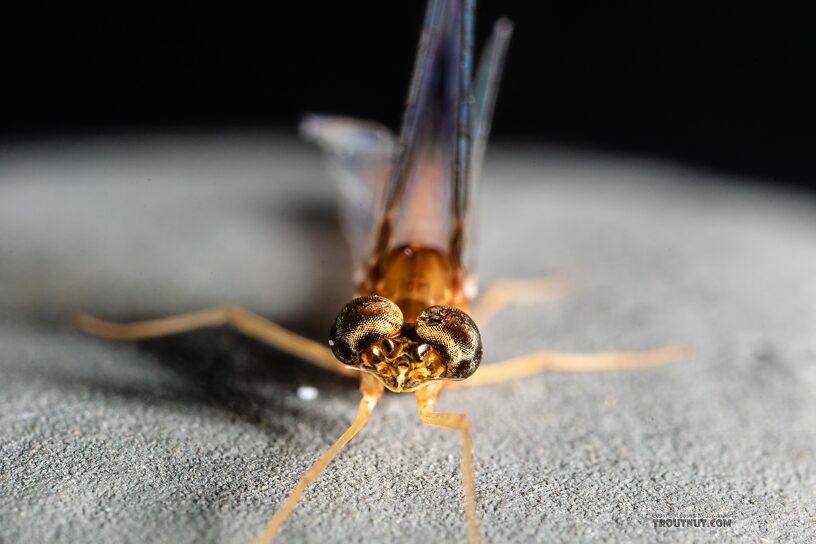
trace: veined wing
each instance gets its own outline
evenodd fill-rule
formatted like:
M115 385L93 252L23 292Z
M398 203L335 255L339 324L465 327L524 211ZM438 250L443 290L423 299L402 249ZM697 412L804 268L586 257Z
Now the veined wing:
M475 287L474 214L472 203L478 181L504 59L512 29L507 20L497 22L481 60L476 79L472 78L474 0L429 0L399 138L396 145L386 129L376 124L337 117L308 116L301 125L302 133L319 144L329 154L331 168L340 190L341 216L351 244L355 266L373 262L394 247L406 243L418 243L442 249L471 276L470 286Z
M462 266L470 276L474 271L472 202L488 135L502 67L512 28L507 20L497 22L482 59L475 83L472 76L474 0L429 0L399 139L387 188L375 252L385 253L392 247L411 242L434 246L446 251L454 263Z

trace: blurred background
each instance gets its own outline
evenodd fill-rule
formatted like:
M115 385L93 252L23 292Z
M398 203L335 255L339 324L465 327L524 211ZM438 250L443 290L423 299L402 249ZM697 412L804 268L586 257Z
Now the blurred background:
M241 3L210 4L201 2L78 4L6 8L2 35L3 83L0 92L0 142L84 135L120 131L267 129L293 132L299 115L309 111L345 114L382 121L395 129L399 123L425 2L362 2L279 2L259 8ZM816 120L812 18L780 3L668 2L594 3L551 0L546 2L482 2L478 4L477 44L482 44L496 18L505 14L517 24L494 125L494 141L544 143L652 155L777 184L816 187L816 164L809 153Z
M265 2L262 7L232 2L13 3L0 16L0 542L106 543L127 539L174 544L250 542L308 465L348 423L359 397L355 387L224 327L135 343L85 337L67 327L65 313L81 309L117 321L147 318L236 303L320 342L353 289L350 256L338 227L337 197L316 147L295 140L297 120L306 112L345 114L399 126L425 5L417 2ZM482 528L485 542L572 541L813 541L816 473L816 171L811 149L816 124L813 17L779 3L514 1L478 0L477 45L483 44L495 19L505 14L516 23L485 170L476 243L481 286L506 276L525 278L565 270L576 277L576 292L555 301L512 308L482 329L487 363L538 351L593 352L648 349L678 342L694 347L691 361L635 372L546 374L489 389L451 391L444 403L472 416ZM458 439L418 425L411 396L391 395L364 432L300 503L280 538L286 542L458 542L464 534L463 517L447 505L460 505ZM657 530L652 518L733 516L731 529ZM315 401L299 394L307 386L320 392Z

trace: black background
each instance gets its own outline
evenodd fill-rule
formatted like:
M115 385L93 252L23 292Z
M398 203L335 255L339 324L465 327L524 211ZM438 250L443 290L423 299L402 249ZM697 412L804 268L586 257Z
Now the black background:
M284 3L280 4L132 3L19 7L2 16L3 79L0 94L0 137L3 141L62 137L130 130L265 128L291 130L303 112L340 113L378 120L395 128L400 119L425 2L382 2ZM683 2L597 3L567 1L501 2L484 0L478 5L477 44L483 43L495 18L505 14L517 24L494 123L494 137L506 141L537 141L651 154L780 183L816 188L816 165L810 153L816 127L813 16L778 3L691 3Z

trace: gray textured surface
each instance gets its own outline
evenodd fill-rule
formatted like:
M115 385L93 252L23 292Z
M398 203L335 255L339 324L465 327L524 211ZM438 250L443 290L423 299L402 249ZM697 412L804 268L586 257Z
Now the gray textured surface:
M245 136L145 139L6 148L0 158L0 542L249 542L304 471L354 416L356 388L223 329L142 343L115 343L81 336L60 325L61 312L79 307L116 318L146 317L227 303L241 304L320 339L351 289L346 258L337 234L332 192L316 153L290 140ZM509 310L483 331L488 360L540 349L587 351L646 348L682 339L697 349L692 361L653 370L589 375L546 374L518 383L445 393L441 407L472 415L482 534L488 542L613 539L630 541L814 540L816 508L816 206L812 199L749 188L702 173L654 163L570 154L548 149L501 150L490 155L482 198L482 283L501 276L530 276L568 268L579 279L576 295L547 305ZM308 492L282 531L281 541L334 542L400 540L408 542L463 541L457 434L419 426L411 396L386 395L367 428ZM731 529L653 529L651 517L676 514L732 517ZM319 388L318 400L300 400L296 390L304 384Z

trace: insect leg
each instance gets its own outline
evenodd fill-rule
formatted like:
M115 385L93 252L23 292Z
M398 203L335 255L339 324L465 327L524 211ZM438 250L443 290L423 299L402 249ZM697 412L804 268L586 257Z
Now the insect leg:
M572 280L564 273L526 279L506 279L496 280L479 299L471 315L478 325L482 326L494 315L507 306L514 304L527 304L544 302L564 295L572 289Z
M590 372L651 367L663 365L689 357L692 352L687 346L673 345L652 350L637 352L617 352L586 354L539 352L495 363L482 365L475 374L466 380L448 383L447 387L463 387L483 385L526 377L546 370L574 372Z
M374 377L364 374L361 381L360 390L363 396L360 402L357 415L353 423L341 436L310 468L304 475L283 504L279 507L274 516L256 540L256 544L265 544L269 543L290 513L305 490L319 475L336 454L358 433L365 424L383 392L383 385Z
M465 510L467 527L467 536L469 544L476 544L479 540L479 531L476 510L475 485L472 456L472 440L469 421L466 415L461 413L439 412L434 412L433 407L442 389L442 383L436 383L419 390L415 393L420 419L425 424L462 431L462 472L464 487Z
M356 376L354 372L346 367L336 359L329 348L319 343L288 330L256 314L235 306L224 306L152 320L123 323L102 320L85 313L74 314L70 319L73 326L86 333L102 337L125 340L145 339L177 334L203 328L230 325L242 333L300 358L309 363L327 370L349 376Z

